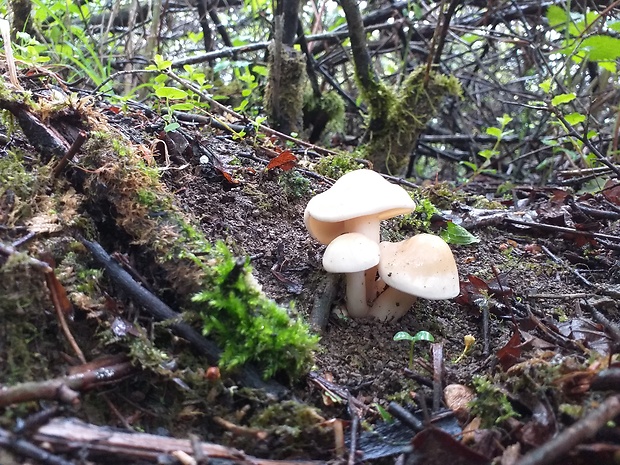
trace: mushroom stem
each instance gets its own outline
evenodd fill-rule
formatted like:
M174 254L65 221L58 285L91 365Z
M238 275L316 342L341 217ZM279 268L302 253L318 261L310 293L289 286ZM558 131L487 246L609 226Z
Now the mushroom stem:
M368 215L354 218L345 221L344 228L344 232L357 232L362 234L379 245L380 239L380 221L376 215Z
M416 302L417 297L398 290L392 287L388 287L375 301L368 314L381 321L385 322L395 320L397 320L406 314L411 307Z
M368 316L369 309L366 298L366 275L364 271L359 272L346 273L346 296L347 308L350 318L362 318Z
M365 272L366 298L367 302L372 302L376 299L379 294L376 283L378 266L374 266Z

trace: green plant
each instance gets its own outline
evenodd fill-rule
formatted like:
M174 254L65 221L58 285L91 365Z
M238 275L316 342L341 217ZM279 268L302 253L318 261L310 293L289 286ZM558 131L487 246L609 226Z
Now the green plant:
M344 152L333 155L323 157L316 166L316 172L320 174L337 180L349 171L353 171L364 167L354 157L347 153Z
M520 416L514 409L505 392L495 385L489 377L485 376L474 376L472 380L477 396L475 400L470 403L472 416L480 416L482 420L482 427L485 428L500 424L510 418L517 418Z
M480 242L480 239L475 236L461 226L456 224L451 221L447 221L446 228L441 231L440 235L442 239L446 242L450 244L461 245L469 245Z
M87 77L95 86L99 86L110 74L114 51L112 47L107 49L108 56L103 56L97 49L97 41L91 37L85 28L76 23L89 16L88 2L81 5L75 2L47 2L43 0L33 0L33 6L32 19L39 28L45 31L45 39L48 43L43 43L26 33L20 33L21 44L16 44L16 58L34 64L50 61L56 64L72 69L73 73L68 73L67 81L71 81L78 77Z
M218 263L211 268L212 276L212 285L192 298L193 302L200 304L197 309L202 319L204 333L214 338L223 349L220 365L224 368L231 369L250 361L256 363L262 368L265 377L269 377L278 372L284 372L293 377L304 371L311 360L311 356L319 337L311 335L306 324L300 320L292 320L285 310L264 295L251 273L251 268L246 260L235 259L223 243L218 243L215 248L218 255Z
M409 369L413 369L413 362L414 346L417 341L425 341L434 342L434 338L430 332L426 331L419 331L413 336L406 331L400 331L394 335L393 340L396 341L401 341L403 340L410 341L409 367Z
M484 159L484 161L480 166L477 162L461 161L460 163L473 171L469 178L469 181L480 174L491 173L495 173L497 170L489 168L493 158L499 155L499 145L504 137L515 132L512 130L506 130L506 127L513 119L505 113L502 117L496 117L499 125L494 127L490 127L485 130L486 134L490 135L496 139L494 146L490 149L485 149L478 152L478 155Z
M278 182L283 189L287 199L294 200L302 198L310 192L310 181L306 178L294 170L282 172L278 180Z

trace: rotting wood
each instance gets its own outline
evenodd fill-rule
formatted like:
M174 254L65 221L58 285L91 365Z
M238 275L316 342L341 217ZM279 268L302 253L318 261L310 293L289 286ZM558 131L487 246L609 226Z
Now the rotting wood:
M130 433L86 423L74 418L57 418L40 428L33 436L34 441L49 444L55 451L88 451L92 453L104 454L109 458L115 456L117 460L130 459L155 460L162 454L169 454L179 450L192 456L195 452L191 440L166 437L143 433ZM282 461L261 459L247 455L239 450L211 443L201 442L193 442L198 445L203 456L212 459L223 459L248 465L315 465L323 462L313 461Z
M327 326L332 306L338 290L340 279L340 274L328 273L323 282L323 288L321 292L317 293L310 316L310 325L313 330L319 333L324 332Z

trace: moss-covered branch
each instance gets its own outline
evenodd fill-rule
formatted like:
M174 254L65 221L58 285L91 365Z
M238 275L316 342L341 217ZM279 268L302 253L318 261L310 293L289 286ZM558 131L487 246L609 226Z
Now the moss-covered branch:
M395 91L377 77L371 62L367 47L361 14L355 0L340 0L348 25L356 77L362 97L368 105L368 126L367 143L364 148L367 158L372 162L375 169L382 172L397 174L403 169L421 133L431 118L435 115L442 100L447 95L460 96L461 92L460 84L456 78L443 75L425 66L418 67L405 80L399 91Z

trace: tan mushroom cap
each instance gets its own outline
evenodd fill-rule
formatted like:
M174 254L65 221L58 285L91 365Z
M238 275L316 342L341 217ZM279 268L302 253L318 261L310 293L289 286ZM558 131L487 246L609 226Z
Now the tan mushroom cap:
M378 267L379 274L386 284L405 293L432 300L448 299L456 297L459 293L459 280L457 267L451 250L447 243L439 237L429 234L420 234L399 243L381 242L381 260Z
M378 264L380 259L380 245L359 233L348 233L336 237L328 246L325 251L323 258L323 266L326 271L333 273L353 273L367 270Z
M415 209L415 204L406 191L400 186L390 183L377 172L365 169L361 169L347 173L337 180L331 188L324 192L313 197L309 202L304 213L304 220L307 228L312 236L323 244L328 244L336 237L346 232L351 232L345 221L363 217L372 217L375 222L410 212Z

